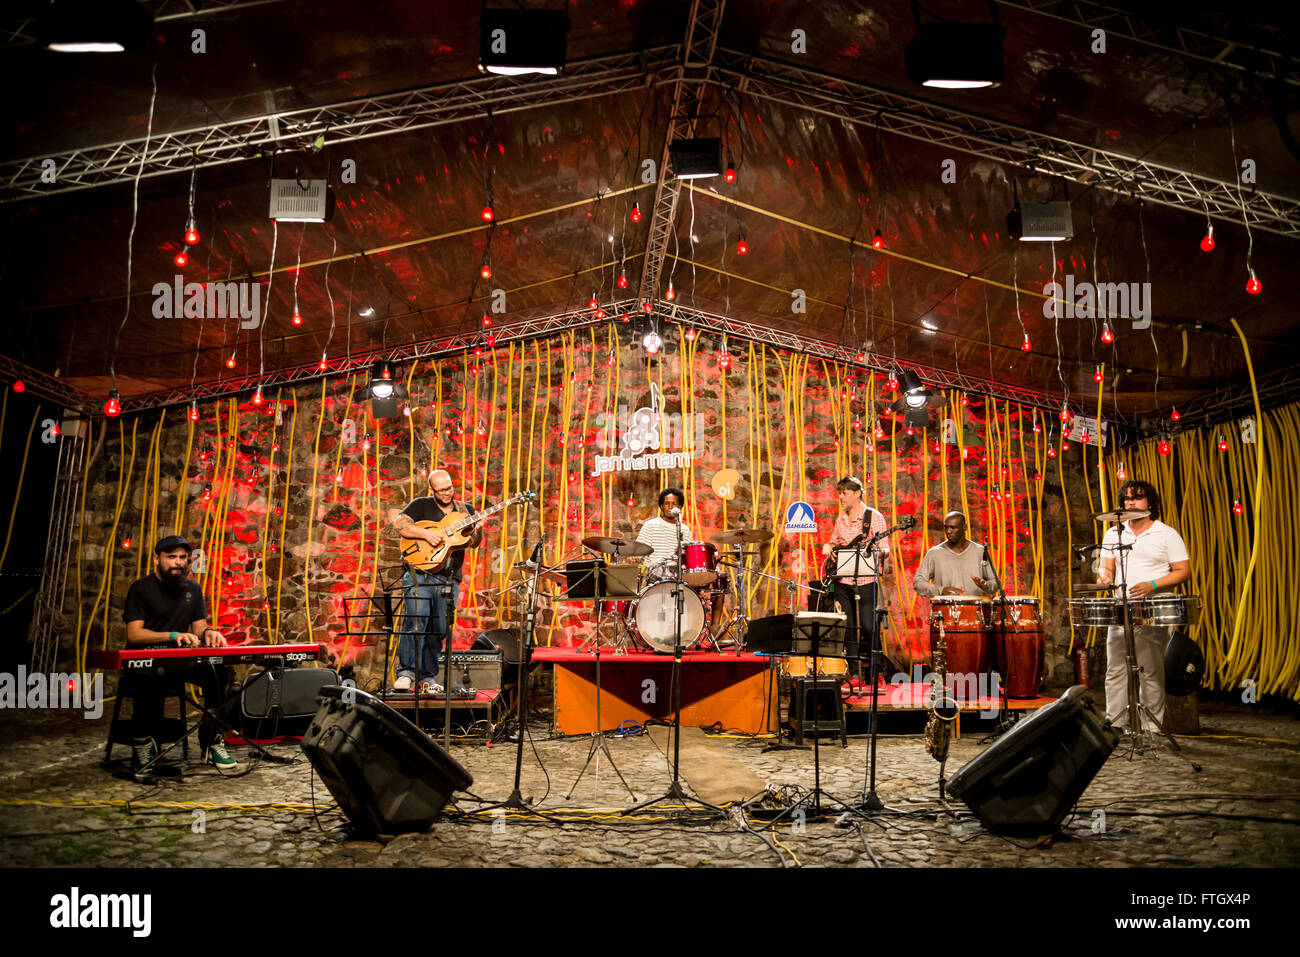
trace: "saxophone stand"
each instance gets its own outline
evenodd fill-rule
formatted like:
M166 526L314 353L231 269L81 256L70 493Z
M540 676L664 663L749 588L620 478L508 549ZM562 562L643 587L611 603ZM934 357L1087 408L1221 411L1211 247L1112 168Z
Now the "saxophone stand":
M663 795L634 805L620 812L623 817L643 808L667 801L675 801L684 805L689 802L699 805L718 818L726 818L727 814L723 809L686 793L680 783L680 746L682 683L682 621L684 610L684 594L686 587L684 581L678 580L675 584L675 614L674 651L672 674L674 709L672 729L673 746L671 783ZM679 572L682 566L682 534L680 516L678 514L676 559Z
M521 790L522 758L526 727L527 677L529 673L534 645L537 616L537 599L540 574L540 553L546 537L543 533L533 552L530 560L534 566L531 596L526 617L521 624L521 649L517 666L517 742L513 791L506 800L480 808L479 813L497 808L519 810L562 824L563 821L539 809L529 807L529 802L523 798ZM528 527L526 515L522 528Z
M571 799L586 770L594 758L596 762L595 780L598 794L599 780L600 755L603 754L634 801L637 796L617 767L606 740L601 716L601 699L602 695L601 674L601 652L600 621L603 614L602 608L607 597L604 578L603 568L597 576L594 594L598 610L598 621L594 639L596 697L596 730L592 733L589 751L585 762L566 797L566 801Z
M941 612L933 616L938 625L937 645L932 651L934 671L941 680L931 685L930 696L930 714L925 731L925 745L927 750L939 763L939 802L951 816L952 812L945 800L945 771L953 730L953 724L959 719L960 709L955 697L949 697L946 685L946 635Z
M997 623L996 630L993 630L994 617L990 617L990 628L992 635L995 661L1000 658L1003 671L1009 671L1010 651L1007 642L1007 601L1002 580L990 557L988 541L982 544L983 552L983 562L993 574L995 588L992 604L997 611L996 616ZM1007 691L1008 680L1005 674L998 674L999 682L999 691L998 720L991 731L979 743L983 745L995 740L1015 725L1016 721L1008 706Z

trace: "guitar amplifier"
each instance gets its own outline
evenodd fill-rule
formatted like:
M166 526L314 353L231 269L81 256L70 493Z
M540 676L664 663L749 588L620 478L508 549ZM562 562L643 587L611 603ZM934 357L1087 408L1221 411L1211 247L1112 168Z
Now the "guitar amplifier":
M503 661L503 654L499 649L494 651L471 650L465 651L453 651L451 655L451 680L453 688L461 682L465 667L468 666L471 686L476 689L502 689ZM442 666L439 670L439 681L442 677Z

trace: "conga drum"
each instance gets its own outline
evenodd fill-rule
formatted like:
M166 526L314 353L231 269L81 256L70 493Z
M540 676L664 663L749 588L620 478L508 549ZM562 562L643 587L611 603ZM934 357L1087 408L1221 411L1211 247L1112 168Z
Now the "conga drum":
M1025 699L1037 697L1045 653L1045 642L1039 600L1031 596L1006 596L1005 636L1002 632L1002 610L996 600L990 606L989 630L993 634L997 665L1003 676L1009 698Z
M979 597L967 596L940 596L931 598L931 621L930 638L932 651L936 645L939 633L939 623L942 619L947 649L945 670L949 676L975 676L990 671L990 653L986 624L988 601ZM949 682L959 696L964 689L978 687L978 679L970 677L963 681Z

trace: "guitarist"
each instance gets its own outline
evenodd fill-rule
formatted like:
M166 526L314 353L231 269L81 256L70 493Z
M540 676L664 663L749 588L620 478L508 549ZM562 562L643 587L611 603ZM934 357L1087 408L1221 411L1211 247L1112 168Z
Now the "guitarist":
M847 615L845 649L851 676L862 681L860 649L869 653L872 647L877 584L875 574L834 580L834 601ZM856 543L886 530L887 526L883 515L863 502L864 485L857 477L849 476L840 480L836 486L841 510L836 518L831 538L823 547L822 553L829 558L836 548ZM883 560L889 557L889 544L887 538L878 543L878 555L882 561L882 574L889 575L892 566ZM861 611L861 622L857 621L859 607Z
M403 629L399 643L397 673L393 691L413 691L418 666L420 693L438 695L445 691L437 679L442 644L453 625L464 563L464 549L453 549L441 569L432 573L408 566L403 579L405 610ZM446 540L440 531L419 526L417 522L439 522L454 511L471 515L477 512L468 502L456 502L452 478L447 471L439 469L429 475L430 496L416 497L400 511L390 509L390 520L402 539L421 539L437 549ZM477 547L483 539L482 526L475 526L469 538L468 547Z

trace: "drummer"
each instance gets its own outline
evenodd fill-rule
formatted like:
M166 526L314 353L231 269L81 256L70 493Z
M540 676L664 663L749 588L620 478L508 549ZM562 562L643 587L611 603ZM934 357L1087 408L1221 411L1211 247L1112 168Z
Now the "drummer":
M681 521L681 512L685 497L680 489L666 487L658 496L659 514L643 523L636 540L650 546L653 552L644 559L643 568L647 570L664 561L676 561L679 538L683 545L694 540L691 530Z
M1144 515L1107 530L1103 539L1098 583L1108 585L1117 582L1116 555L1121 556L1123 579L1131 599L1141 599L1163 592L1169 592L1190 577L1190 561L1186 545L1177 531L1161 521L1161 501L1157 491L1151 484L1131 479L1121 487L1118 498L1123 509L1140 511ZM1134 638L1137 661L1140 666L1140 702L1159 725L1163 726L1165 704L1164 675L1164 649L1173 631L1170 627L1134 625ZM1128 703L1127 652L1123 626L1110 626L1107 637L1106 716L1114 727L1123 729L1129 728Z
M983 547L975 544L967 538L967 520L962 512L954 510L945 515L943 522L945 541L931 548L922 559L913 583L915 591L923 597L932 598L938 595L991 595L994 589L993 574Z

